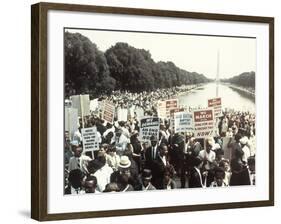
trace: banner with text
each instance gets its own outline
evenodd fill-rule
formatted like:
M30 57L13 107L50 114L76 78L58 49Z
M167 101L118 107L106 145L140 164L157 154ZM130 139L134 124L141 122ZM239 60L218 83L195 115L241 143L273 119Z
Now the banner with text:
M192 132L193 130L193 123L192 114L187 112L178 112L174 114L174 123L175 133L182 132Z
M214 99L209 99L208 102L208 107L210 107L214 109L214 117L217 118L221 116L222 116L222 105L221 98L212 98Z
M160 118L156 117L146 117L141 119L140 120L140 140L143 141L149 141L151 136L153 135L157 137L157 139L159 135L160 123Z
M114 104L111 103L107 101L104 101L103 103L102 118L104 120L112 124L113 124L114 120L115 107Z
M179 103L178 104L178 99L167 99L169 100L162 101L158 101L157 111L158 113L158 117L165 118L170 118L170 117L171 110L175 110L178 109Z
M213 136L215 135L215 124L214 113L212 108L208 108L210 109L197 110L193 111L193 115L194 133L194 137L197 138L203 138Z
M83 128L82 130L83 148L85 152L91 151L95 151L99 150L99 144L98 140L97 131L96 127L93 127L89 128Z

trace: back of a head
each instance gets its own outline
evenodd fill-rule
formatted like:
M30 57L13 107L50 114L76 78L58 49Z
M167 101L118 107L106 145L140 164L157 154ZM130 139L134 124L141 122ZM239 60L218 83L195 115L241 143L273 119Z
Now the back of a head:
M75 170L71 170L69 174L68 181L69 179L69 182L73 188L77 189L77 188L81 187L81 182L84 176L81 170L79 169L73 169Z
M103 166L101 162L97 159L95 159L90 161L89 160L87 168L90 173L93 174Z
M107 184L104 191L102 192L119 192L120 190L117 184L117 183L114 182L112 183Z
M239 133L238 132L235 136L235 141L238 142L239 142L242 137L243 136Z

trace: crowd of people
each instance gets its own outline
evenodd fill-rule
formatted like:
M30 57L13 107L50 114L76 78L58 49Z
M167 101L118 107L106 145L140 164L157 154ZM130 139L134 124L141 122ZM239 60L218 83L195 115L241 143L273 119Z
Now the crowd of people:
M153 91L140 91L137 93L126 91L122 91L118 90L114 91L109 95L102 95L98 98L101 101L105 100L114 104L116 108L142 108L146 113L154 115L152 116L157 116L157 101L162 100L170 99L185 93L191 90L200 86L200 84L195 85L184 85L180 87L176 87L157 89Z
M92 153L84 152L81 133L82 123L81 117L79 121L80 126L73 136L65 131L65 194L76 194L110 192L143 191L161 189L192 188L205 188L247 185L255 185L255 115L247 112L229 110L223 112L217 123L217 135L203 139L195 139L192 133L174 133L169 119L162 119L158 136L151 135L149 141L140 141L139 136L140 129L138 118L133 116L127 121L116 121L112 124L108 123L95 114L84 117L83 123L84 127L97 127L99 149ZM173 91L167 91L167 96L158 91L148 94L141 94L135 95L130 93L122 94L117 92L106 99L114 102L116 106L126 107L132 103L141 107L151 116L157 116L157 111L151 106L156 100L176 94L178 90Z

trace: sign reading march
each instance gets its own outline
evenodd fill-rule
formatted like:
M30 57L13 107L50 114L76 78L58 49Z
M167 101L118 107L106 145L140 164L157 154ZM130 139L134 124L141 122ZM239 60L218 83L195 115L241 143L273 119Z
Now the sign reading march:
M174 114L174 123L175 133L182 132L189 132L193 131L193 123L192 114L191 114L187 112L178 112Z
M96 127L93 127L89 128L83 128L82 130L83 148L85 152L90 151L94 151L99 150L99 145L98 140L97 131Z
M140 140L143 141L149 141L151 136L153 135L157 137L158 139L160 123L160 118L154 117L145 117L140 120Z
M113 124L114 120L115 106L109 102L107 101L105 101L103 105L102 115L102 119L112 124Z
M214 99L209 99L208 102L208 107L212 107L214 110L214 117L217 118L221 116L222 114L222 107L221 98L212 98Z
M193 111L193 115L194 131L194 137L197 138L203 138L213 136L215 135L215 123L213 113L213 109L202 109L204 110L199 110Z

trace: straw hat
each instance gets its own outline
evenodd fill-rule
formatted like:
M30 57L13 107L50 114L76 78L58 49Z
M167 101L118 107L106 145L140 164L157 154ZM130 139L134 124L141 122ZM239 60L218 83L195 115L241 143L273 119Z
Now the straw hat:
M120 161L118 165L120 168L129 168L131 166L131 162L128 157L129 156L121 156Z

